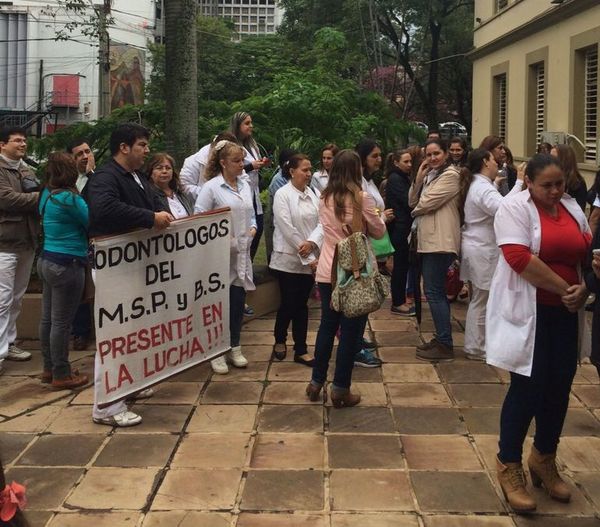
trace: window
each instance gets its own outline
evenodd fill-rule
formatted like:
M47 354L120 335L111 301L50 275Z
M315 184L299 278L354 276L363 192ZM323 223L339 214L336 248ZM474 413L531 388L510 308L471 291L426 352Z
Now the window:
M545 125L545 67L543 62L537 64L534 66L535 78L535 130L536 144L541 143L541 135L544 131Z
M586 149L584 156L584 162L596 163L598 156L598 50L598 46L595 46L585 51L584 59L584 142Z
M494 77L494 90L495 94L494 101L494 117L495 127L494 134L506 141L507 107L507 77L505 73Z
M503 9L508 5L508 0L495 0L495 12L498 12Z

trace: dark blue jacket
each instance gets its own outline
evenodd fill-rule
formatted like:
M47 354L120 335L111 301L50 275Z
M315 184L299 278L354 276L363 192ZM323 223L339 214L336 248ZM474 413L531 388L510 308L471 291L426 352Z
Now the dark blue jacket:
M126 170L112 158L95 172L94 177L90 178L83 192L83 196L88 204L89 212L89 237L121 233L138 228L152 228L154 221L154 213L165 210L146 177L141 172L136 172L142 187L137 183L132 174Z

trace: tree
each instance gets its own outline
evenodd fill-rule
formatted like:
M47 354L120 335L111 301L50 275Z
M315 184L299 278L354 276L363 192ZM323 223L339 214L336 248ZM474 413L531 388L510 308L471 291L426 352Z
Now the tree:
M466 124L470 123L471 66L465 55L472 46L472 27L464 21L473 19L473 0L342 0L279 0L286 11L281 32L305 46L320 29L329 26L344 33L352 51L348 51L355 59L354 80L387 97L402 116L412 115L427 121L432 126L436 126L441 117L458 117Z
M198 65L197 60L196 35L197 23L196 19L197 7L197 0L170 0L164 3L165 25L165 75L167 88L166 93L165 131L166 135L165 142L168 150L174 157L179 164L198 147L197 121L198 117L197 72Z

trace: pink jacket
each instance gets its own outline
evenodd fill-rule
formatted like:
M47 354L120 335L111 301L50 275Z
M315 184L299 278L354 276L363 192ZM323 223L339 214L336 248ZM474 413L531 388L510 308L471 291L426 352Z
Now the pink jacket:
M333 199L329 199L327 204L321 198L319 210L319 219L323 229L324 235L324 239L319 258L316 274L316 281L320 283L331 283L331 268L336 245L339 241L347 236L343 229L344 225L350 225L352 222L352 206L349 198L346 206L345 223L343 224L339 221L334 212ZM367 228L366 233L374 238L379 239L384 236L386 229L385 224L376 210L375 200L368 194L362 191L362 205L363 225L365 222Z

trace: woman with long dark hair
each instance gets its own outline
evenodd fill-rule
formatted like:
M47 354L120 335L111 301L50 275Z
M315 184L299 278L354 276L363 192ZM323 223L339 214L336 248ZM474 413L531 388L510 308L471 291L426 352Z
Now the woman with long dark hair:
M232 116L230 124L230 131L236 138L238 144L244 149L244 170L248 176L253 195L253 204L256 217L257 230L250 249L251 260L253 260L258 248L263 229L263 210L260 198L260 169L268 165L271 161L266 157L262 156L260 152L259 146L253 136L253 123L252 118L248 112L237 112Z
M435 336L430 342L417 346L416 357L421 360L432 361L450 361L454 359L454 355L449 301L446 296L446 276L448 268L456 259L460 249L460 224L459 203L460 179L458 169L449 163L446 143L439 139L430 139L425 146L425 158L409 191L409 205L413 208L412 215L417 221L418 252L421 256L424 290L431 312L435 328Z
M501 410L499 449L497 457L497 475L502 490L510 506L517 512L530 512L536 508L536 502L527 490L522 463L523 444L532 419L536 420L536 429L528 466L534 486L542 486L552 499L567 503L572 495L569 487L559 475L556 464L556 453L568 407L570 390L577 366L578 352L578 312L587 300L588 292L579 270L587 255L591 237L585 216L576 201L565 193L565 176L555 157L537 153L529 162L525 171L527 192L520 192L502 202L495 217L494 228L497 242L502 252L492 282L487 306L486 337L487 363L510 372L511 382Z
M315 360L311 381L307 387L306 392L311 401L317 401L327 378L327 373L335 336L339 327L340 331L335 370L331 392L331 397L334 407L354 406L360 402L360 395L354 394L350 391L352 372L356 354L360 351L361 341L367 316L348 318L332 309L331 304L332 289L331 278L335 249L338 242L347 236L346 229L352 222L357 196L360 192L363 230L375 238L381 238L385 232L385 224L375 209L375 203L371 195L361 190L362 180L362 169L359 156L352 150L342 150L334 159L328 184L321 196L319 219L325 235L316 272L316 278L321 298L321 320L315 346Z
M392 301L391 312L403 316L415 316L415 307L406 303L406 287L409 268L409 252L408 239L413 221L411 214L411 209L408 203L408 197L411 184L412 159L409 150L396 150L388 155L386 162L387 183L386 190L386 207L391 208L394 214L394 220L389 224L390 238L395 250L393 258L393 267L391 281L391 287Z
M466 318L464 351L466 358L474 360L485 360L485 330L486 308L492 277L495 270L499 255L494 233L494 217L503 199L494 182L498 174L498 165L491 153L483 149L476 149L469 154L466 165L461 172L460 204L463 211L463 220L461 250L461 279L471 283L471 297ZM524 165L518 170L517 182L507 197L522 190L524 175Z
M70 366L68 345L73 321L83 293L87 261L88 244L87 229L89 220L87 204L79 194L76 187L78 172L74 158L70 154L57 152L50 154L46 170L46 186L40 196L39 209L44 232L43 250L37 262L37 271L43 282L42 313L40 324L40 341L44 367L41 382L50 384L53 389L59 390L76 388L87 384L89 377L80 374Z
M386 224L394 220L393 211L391 208L386 209L384 200L375 181L376 174L380 171L382 162L382 151L380 145L372 139L368 138L362 138L356 146L355 149L360 158L362 167L362 190L370 195L374 199L376 211ZM355 361L355 365L362 367L370 368L379 367L382 362L374 353L376 347L375 343L367 340L363 336L361 349L357 355ZM367 317L364 320L363 335L366 328L367 322Z
M497 180L497 185L500 193L504 196L512 189L516 181L516 169L508 163L507 150L503 139L495 135L485 136L478 148L490 151L494 157L498 165L499 173Z
M551 155L557 158L560 166L565 175L566 181L565 191L578 202L584 212L587 205L587 187L584 179L578 170L576 154L573 148L569 145L563 144L553 146L551 150Z

